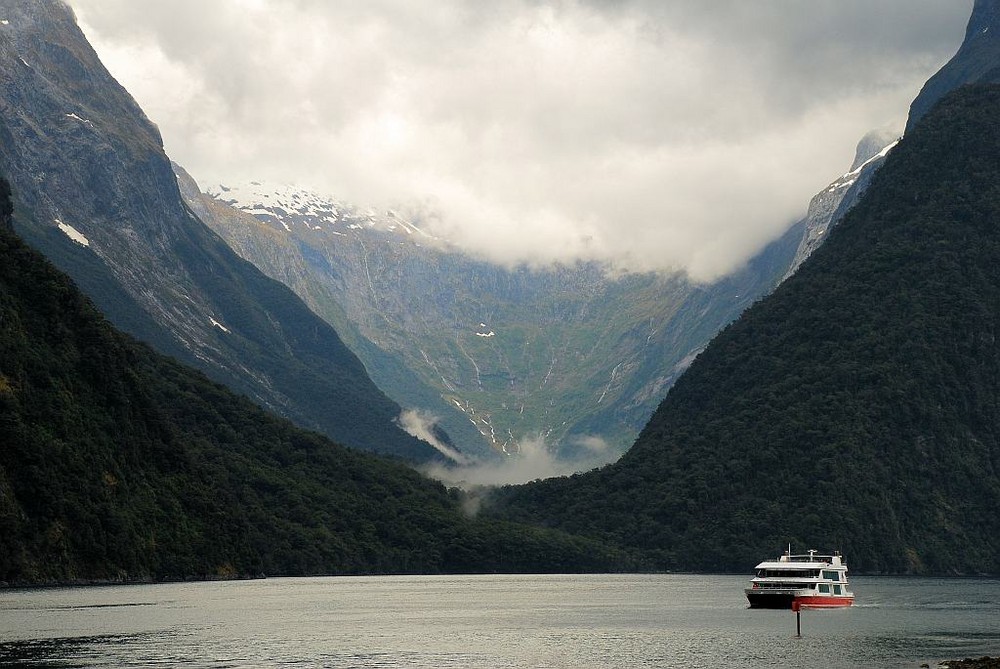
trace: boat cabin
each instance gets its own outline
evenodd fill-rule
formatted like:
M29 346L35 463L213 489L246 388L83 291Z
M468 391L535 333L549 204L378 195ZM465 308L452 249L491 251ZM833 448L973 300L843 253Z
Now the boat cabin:
M850 605L853 601L853 594L849 589L846 564L840 554L820 555L814 549L803 555L792 555L790 550L777 559L765 561L757 565L750 587L745 590L752 608L788 608L794 600L799 600L803 605L822 606L839 606Z

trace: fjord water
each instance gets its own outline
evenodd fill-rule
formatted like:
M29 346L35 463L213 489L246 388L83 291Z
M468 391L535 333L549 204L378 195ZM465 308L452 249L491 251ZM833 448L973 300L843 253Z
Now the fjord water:
M795 638L795 616L789 611L748 610L742 591L747 578L736 576L642 575L564 576L343 577L0 591L0 667L279 667L482 668L789 667L917 667L924 662L1000 653L1000 581L977 579L854 578L858 604L847 610L802 612L802 639Z

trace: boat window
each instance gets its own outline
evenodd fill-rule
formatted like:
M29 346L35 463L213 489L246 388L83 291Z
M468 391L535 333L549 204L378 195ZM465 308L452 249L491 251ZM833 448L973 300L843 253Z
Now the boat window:
M822 593L829 594L830 592L830 588L829 584L820 584L819 587L819 592Z
M833 586L834 590L834 594L838 595L842 594L840 585L835 585Z
M820 575L820 570L806 569L762 569L757 572L757 577L802 577L800 578L817 577Z
M780 582L765 581L754 583L753 587L759 589L793 590L801 590L805 589L812 590L814 589L814 584L807 582Z
M823 578L834 581L840 581L840 572L836 571L826 571L824 570L822 574Z

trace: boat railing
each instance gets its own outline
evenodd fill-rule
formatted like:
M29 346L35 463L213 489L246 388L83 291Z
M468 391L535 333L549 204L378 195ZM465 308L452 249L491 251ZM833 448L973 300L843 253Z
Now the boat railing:
M813 551L810 551L809 554L801 554L791 555L786 553L781 556L779 561L784 562L820 562L828 564L841 563L842 557L839 553L832 555L820 555Z

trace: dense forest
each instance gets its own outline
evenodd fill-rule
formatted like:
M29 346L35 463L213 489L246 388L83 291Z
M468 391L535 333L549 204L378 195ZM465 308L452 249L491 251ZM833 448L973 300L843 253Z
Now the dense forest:
M743 570L786 547L844 550L852 568L870 573L1000 574L1000 192L1000 86L966 87L943 99L896 147L860 202L797 273L716 337L669 393L631 450L618 463L591 473L506 490L496 498L491 514L609 540L640 554L662 569Z
M7 584L286 575L367 573L606 570L628 567L619 554L594 541L498 521L476 521L462 514L460 494L429 480L403 464L347 449L263 411L255 404L113 329L68 279L17 238L11 228L8 184L1 182L0 223L0 581Z

